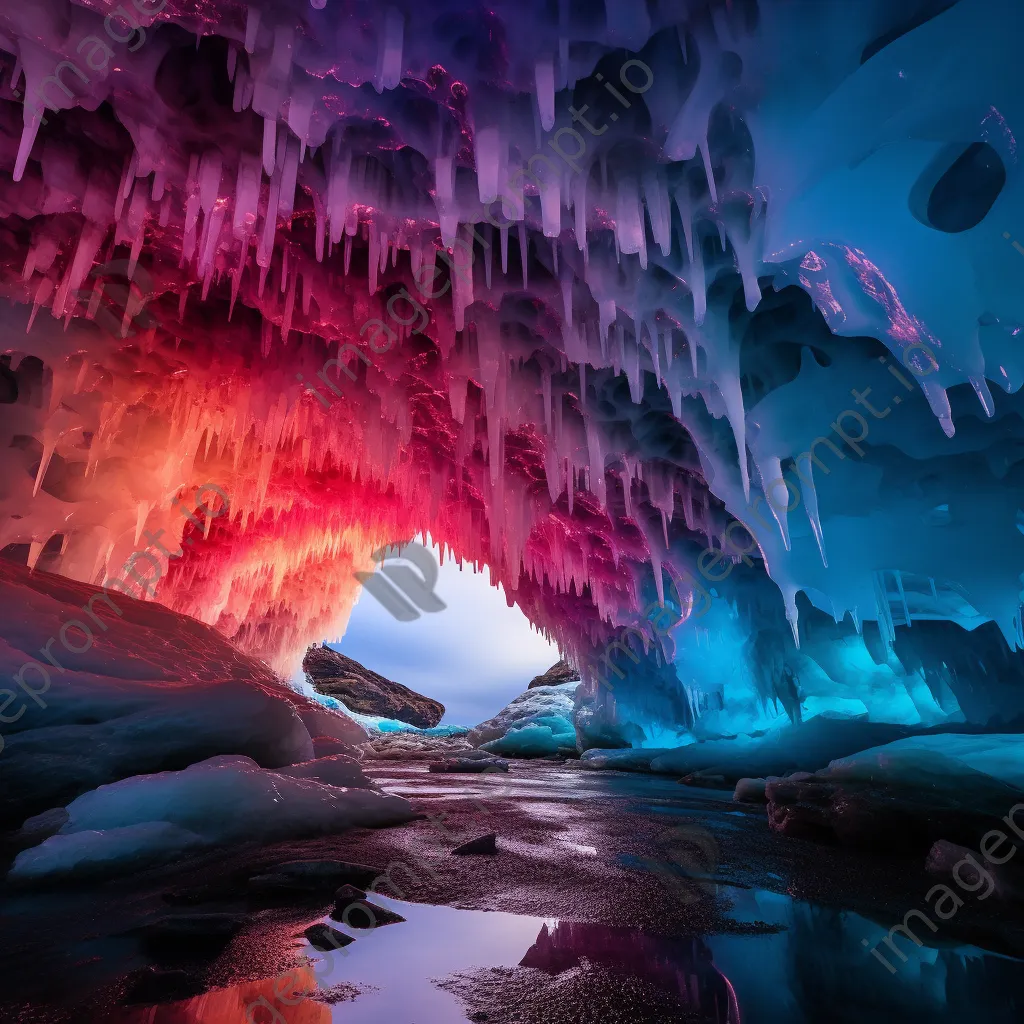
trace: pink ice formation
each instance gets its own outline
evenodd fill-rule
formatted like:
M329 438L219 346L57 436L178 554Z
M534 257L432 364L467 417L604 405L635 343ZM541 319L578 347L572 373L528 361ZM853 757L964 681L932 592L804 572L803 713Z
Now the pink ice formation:
M1024 127L1024 10L1010 0L846 0L840 5L761 0L500 1L494 5L348 1L37 0L0 9L0 254L4 333L0 547L33 566L99 586L150 536L161 538L150 597L201 620L283 672L296 668L309 642L340 636L373 550L424 533L461 560L481 565L592 681L605 646L663 601L686 621L671 632L631 634L619 663L631 684L592 691L595 707L683 728L732 704L751 721L791 695L923 721L967 710L961 683L1023 647L1021 486L1024 289L1024 185L1015 141ZM188 519L179 509L210 483L231 497L226 514ZM920 628L922 619L978 641L965 667ZM1008 709L1002 689L974 717Z

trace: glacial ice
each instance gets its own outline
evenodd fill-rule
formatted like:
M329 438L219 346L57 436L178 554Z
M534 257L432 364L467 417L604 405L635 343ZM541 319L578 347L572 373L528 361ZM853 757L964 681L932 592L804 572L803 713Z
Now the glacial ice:
M905 781L909 785L921 781L917 772L921 765L933 773L938 762L933 755L942 755L943 767L950 773L949 786L955 786L957 772L965 777L969 772L979 772L999 780L1024 792L1024 734L984 734L949 734L913 736L861 750L854 754L833 760L823 774L835 779Z
M549 756L576 750L576 732L574 722L575 694L580 684L572 682L528 690L516 697L495 716L470 730L466 740L480 749L499 756L528 758Z
M246 13L212 1L199 14L171 4L141 17L136 35L84 69L80 41L102 33L105 6L43 0L0 10L0 202L6 356L0 369L0 548L21 564L93 586L119 574L144 537L162 537L134 594L200 620L288 677L310 642L340 637L374 549L427 532L464 562L482 565L584 676L573 720L579 746L705 740L780 729L830 711L913 729L964 723L1001 728L1024 712L1020 482L1024 369L1021 236L1024 9L1014 0L927 2L909 27L903 6L878 0L587 6L558 15L549 4L502 0L448 34L430 6L276 0ZM340 717L303 704L277 758L308 759L303 735L331 734ZM63 622L33 598L29 657ZM192 516L199 487L216 484L229 506ZM644 624L655 602L686 620L657 634ZM76 665L109 668L103 634ZM557 745L568 732L540 723L526 738ZM12 757L37 709L29 708L0 756ZM153 676L130 676L126 701L153 688ZM48 723L73 723L54 703Z
M239 652L211 627L155 604L110 591L110 606L102 598L103 590L0 560L0 604L18 612L0 619L0 674L15 682L24 664L49 665L41 650L63 621L91 621L95 633L90 648L75 655L58 643L47 648L64 670L50 665L48 678L37 671L23 673L25 691L12 681L6 714L0 751L0 821L15 827L29 815L68 803L88 790L129 776L185 767L218 754L241 754L270 769L308 762L314 755L313 737L331 737L344 750L354 750L368 735L357 723L292 691L262 663Z
M355 826L372 827L405 822L416 816L406 800L363 788L347 788L313 778L310 773L298 778L260 768L251 758L220 755L176 772L139 775L100 787L73 800L66 808L70 817L57 834L17 856L8 876L12 881L77 876L82 872L113 871L137 865L137 861L169 861L193 849L228 843L270 842L287 838L300 838L335 832ZM328 778L338 779L338 763L331 760L319 770Z

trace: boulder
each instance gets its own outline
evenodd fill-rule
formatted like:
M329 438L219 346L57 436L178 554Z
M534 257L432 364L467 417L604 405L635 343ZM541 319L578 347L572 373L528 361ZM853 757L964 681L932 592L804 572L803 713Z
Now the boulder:
M765 804L767 800L766 789L766 780L762 778L742 778L737 782L733 796L734 802L757 803Z
M420 728L431 728L439 724L446 710L442 704L369 670L356 661L328 647L314 645L307 650L302 665L308 681L318 692L341 701L350 711L369 716L395 720Z
M976 894L976 898L983 899L993 892L1001 900L1024 901L1024 866L1011 862L999 865L995 860L990 861L977 849L970 849L941 839L933 844L925 863L927 873L947 883L957 883L950 888L965 890ZM988 848L989 852L998 859L1014 856L1017 851L1013 844L1004 843Z
M340 921L348 927L359 930L367 930L391 924L404 922L406 919L400 915L377 905L365 899L355 900L348 899L337 901L331 916L336 920Z
M579 672L570 666L564 660L560 660L544 673L533 678L528 685L528 689L533 689L537 687L559 685L572 682L580 682Z
M317 923L306 928L303 933L314 949L320 952L329 952L343 947L356 940L323 923Z
M497 853L496 842L496 834L490 833L467 842L459 846L452 851L453 854L462 855L493 855Z

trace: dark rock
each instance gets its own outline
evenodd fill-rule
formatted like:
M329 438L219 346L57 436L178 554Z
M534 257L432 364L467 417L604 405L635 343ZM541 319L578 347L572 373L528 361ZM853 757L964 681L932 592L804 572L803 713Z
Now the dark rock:
M496 842L496 834L490 833L477 838L459 846L452 851L453 854L464 855L472 854L475 855L493 855L497 853Z
M366 892L359 888L349 884L345 884L335 892L334 897L337 907L343 908L350 903L366 899Z
M400 915L364 899L348 899L337 901L331 916L352 928L361 930L379 927L389 924L404 922L405 918Z
M733 800L737 802L763 804L767 801L766 789L767 781L762 778L742 778L736 783Z
M544 686L552 686L570 682L580 682L580 674L563 660L559 660L544 673L533 678L528 685L528 689Z
M446 711L441 703L417 693L366 668L359 663L325 646L311 646L303 658L303 669L309 681L318 692L336 698L352 711L362 714L393 719L421 728L437 726Z
M440 762L432 762L427 770L431 773L473 773L496 772L508 772L509 768L508 762L500 758L488 757L470 757L457 756L447 758Z
M277 890L316 892L336 888L345 883L365 889L382 873L378 869L365 865L341 861L311 861L289 862L273 866L263 873L251 877L248 884L251 891L264 892Z
M933 845L926 860L925 869L929 874L949 884L955 891L962 889L975 894L977 899L985 899L993 890L998 899L1019 902L1024 900L1024 868L1011 862L1001 865L987 861L978 849L969 849L941 839ZM1005 851L1000 851L998 856L1005 856Z
M306 928L303 933L315 950L322 952L329 952L352 943L354 939L335 929L323 923L317 923Z
M1019 791L981 773L968 771L957 778L969 780L963 791L942 787L938 781L931 786L904 786L897 780L831 780L826 773L767 779L766 787L769 827L785 835L839 842L848 846L879 851L891 855L923 855L938 841L944 839L975 850L986 830L1000 827L1001 815L1023 795ZM970 799L964 800L963 792L971 793Z
M377 927L386 924L404 922L404 918L399 915L366 900L366 893L352 885L344 885L335 892L335 905L331 915L335 920L339 920L349 927L360 929Z
M683 785L714 789L731 789L735 787L723 775L713 770L708 770L690 773L678 780Z

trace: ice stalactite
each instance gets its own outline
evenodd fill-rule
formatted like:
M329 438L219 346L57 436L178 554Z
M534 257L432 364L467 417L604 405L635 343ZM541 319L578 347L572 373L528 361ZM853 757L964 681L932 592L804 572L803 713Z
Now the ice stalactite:
M822 615L883 636L887 650L922 620L993 626L1018 647L1024 543L1018 524L1022 304L1019 254L1005 234L1024 207L1017 141L1024 113L1013 71L1024 28L1013 4L964 1L909 30L865 0L840 13L797 12L782 0L660 8L609 2L590 11L504 3L442 39L430 6L308 3L284 0L237 13L210 3L200 19L167 5L102 68L84 65L77 43L103 28L101 12L73 5L72 35L17 8L0 14L0 42L8 68L0 98L3 297L8 340L0 417L8 480L0 534L13 557L88 581L121 564L141 535L163 528L179 545L199 530L209 547L162 563L157 599L199 616L279 667L291 666L309 641L341 630L358 587L352 575L378 546L424 533L478 565L581 665L662 603L693 619L650 645L618 697L619 710L688 727L715 707L715 687L691 671L696 660L742 632L753 645L762 621L798 663ZM228 515L194 524L172 517L172 502L212 482L232 496ZM896 623L888 585L932 579L933 599L906 586ZM949 199L948 175L968 175L970 202ZM944 46L964 55L952 71L934 65ZM976 557L981 536L999 557Z

